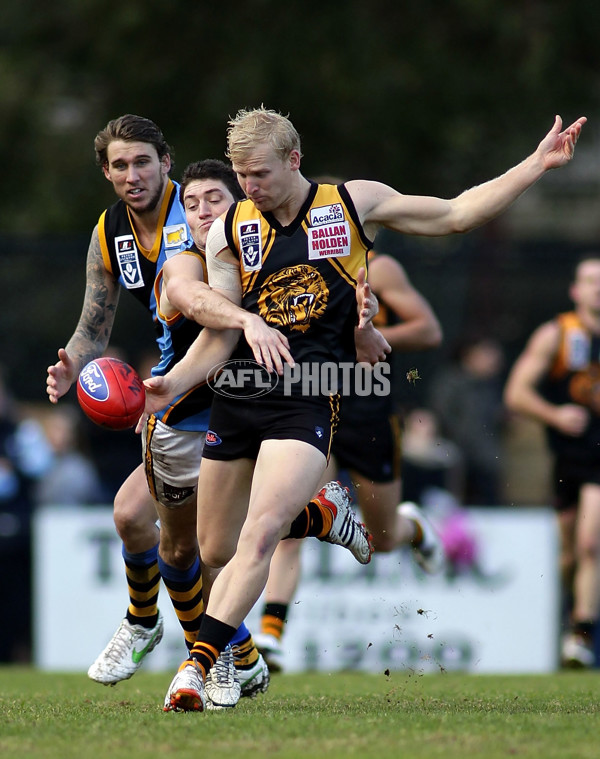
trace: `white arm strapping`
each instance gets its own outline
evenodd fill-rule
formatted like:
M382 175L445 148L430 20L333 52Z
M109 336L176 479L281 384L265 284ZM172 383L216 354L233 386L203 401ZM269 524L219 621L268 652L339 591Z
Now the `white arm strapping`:
M228 247L224 227L224 220L220 218L213 222L208 234L206 242L206 252L208 283L212 289L232 291L240 295L242 290L241 283L239 264L225 260L217 254Z

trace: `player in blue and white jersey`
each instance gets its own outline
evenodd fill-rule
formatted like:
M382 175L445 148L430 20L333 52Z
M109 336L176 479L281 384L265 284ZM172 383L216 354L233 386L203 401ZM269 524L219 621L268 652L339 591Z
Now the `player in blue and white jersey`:
M96 136L94 143L96 161L106 178L112 185L118 200L102 213L92 233L87 255L85 295L81 314L75 330L65 347L58 350L58 362L48 368L47 393L51 402L55 403L66 394L85 364L105 353L113 327L121 288L125 288L147 308L153 321L158 327L157 338L160 347L163 339L162 327L158 325L154 281L166 259L189 244L190 236L177 184L170 179L171 149L158 126L150 120L133 114L126 114L109 122ZM141 463L127 478L115 496L114 519L117 531L122 540L130 600L126 616L112 641L113 673L96 673L92 665L90 676L108 684L131 676L163 636L163 622L157 604L160 575L157 562L159 536L155 506L146 486L144 467ZM122 659L127 659L127 667L120 666Z

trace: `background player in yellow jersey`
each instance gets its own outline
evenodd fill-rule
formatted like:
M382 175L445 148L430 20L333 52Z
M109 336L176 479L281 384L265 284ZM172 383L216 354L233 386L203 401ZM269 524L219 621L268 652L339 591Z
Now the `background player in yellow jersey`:
M294 362L338 364L349 356L353 328L354 294L370 243L381 226L403 233L436 236L472 230L502 212L547 171L570 162L585 117L562 131L560 118L531 155L509 171L450 200L404 195L381 183L359 180L348 182L343 189L312 185L300 172L301 151L299 135L288 118L265 108L239 112L228 127L228 153L248 201L237 205L235 212L212 226L207 243L208 278L215 290L252 311L274 317L288 339ZM210 459L205 446L199 484L198 527L202 560L210 566L226 566L215 580L197 642L172 682L167 697L173 709L202 710L205 704L204 678L265 587L272 555L300 508L311 498L324 472L335 419L330 404L287 383L281 390L258 398L215 399L212 406ZM170 374L147 382L149 412L164 405L172 397L210 374L205 340L220 344L223 358L230 356L239 335L226 331L216 334L204 330L187 355ZM331 225L331 213L336 218L336 242L323 259L314 240L327 236L321 225ZM283 280L296 286L291 301L276 288ZM249 354L242 342L235 358L246 361ZM285 387L295 394L285 402Z
M569 292L575 307L573 311L560 315L536 329L512 369L505 386L505 401L509 408L538 420L546 426L548 442L554 459L553 484L561 541L560 560L565 605L570 614L569 629L562 641L561 654L563 665L574 667L589 667L595 664L594 639L600 604L600 252L588 255L579 262Z

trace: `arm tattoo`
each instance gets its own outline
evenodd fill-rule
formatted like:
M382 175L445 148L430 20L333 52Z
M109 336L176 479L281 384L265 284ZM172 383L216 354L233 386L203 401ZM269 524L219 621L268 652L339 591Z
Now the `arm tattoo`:
M112 330L119 297L119 287L117 279L106 269L102 256L97 226L93 232L88 250L86 272L86 288L83 306L77 327L68 344L66 349L72 359L79 362L81 368L90 360L101 355L107 347Z

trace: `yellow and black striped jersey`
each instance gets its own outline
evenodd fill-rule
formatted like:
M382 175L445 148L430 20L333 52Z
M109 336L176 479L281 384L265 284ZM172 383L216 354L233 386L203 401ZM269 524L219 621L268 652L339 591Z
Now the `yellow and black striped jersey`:
M258 211L250 199L230 207L225 219L225 233L229 249L239 257L242 288L242 307L263 317L269 325L278 329L287 336L295 362L317 362L354 360L354 328L357 322L356 289L358 269L367 265L367 254L372 245L364 231L353 203L344 185L311 184L310 191L296 218L284 228L271 213ZM239 356L250 356L249 350L242 340Z
M574 437L563 435L553 428L548 427L548 434L551 445L557 452L577 452L578 456L588 457L594 449L593 459L600 462L600 336L594 335L585 327L577 313L572 311L559 314L556 319L560 328L560 340L555 359L545 380L540 388L543 395L550 401L557 404L574 403L584 406L590 410L591 414L589 425L582 436Z

